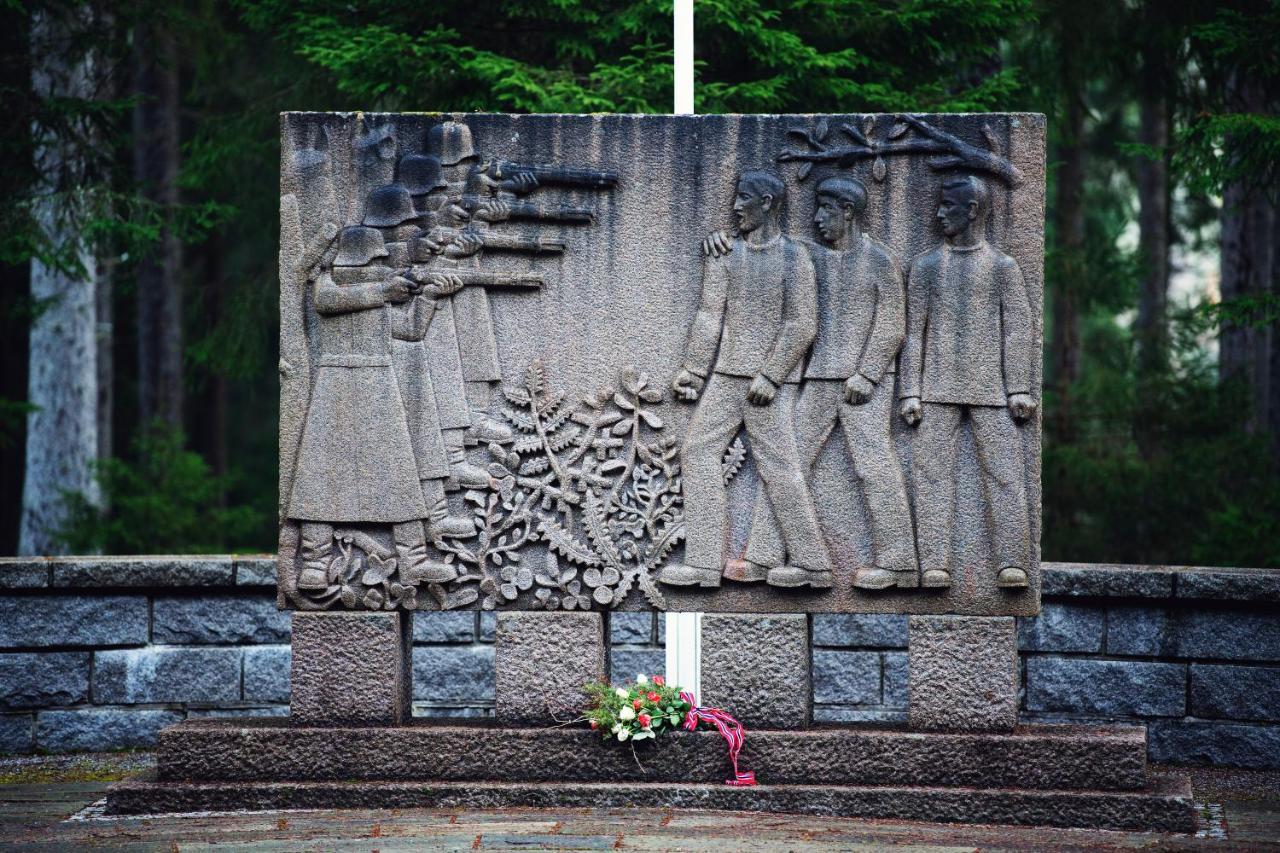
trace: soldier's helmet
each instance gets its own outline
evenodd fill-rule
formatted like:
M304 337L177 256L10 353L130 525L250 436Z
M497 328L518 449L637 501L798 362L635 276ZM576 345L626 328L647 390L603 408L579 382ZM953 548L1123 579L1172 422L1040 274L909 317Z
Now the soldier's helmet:
M414 218L415 214L411 194L405 186L399 183L394 183L372 189L367 198L362 225L378 227L394 227Z
M448 187L447 182L443 180L441 171L442 167L440 159L432 155L408 154L398 160L395 176L396 182L405 186L412 196L428 194L433 190Z
M427 143L428 152L438 158L442 165L449 166L476 157L470 128L465 124L449 121L432 127L428 132Z
M382 232L376 228L358 225L344 227L338 236L338 251L333 263L337 266L363 266L375 258L388 256Z

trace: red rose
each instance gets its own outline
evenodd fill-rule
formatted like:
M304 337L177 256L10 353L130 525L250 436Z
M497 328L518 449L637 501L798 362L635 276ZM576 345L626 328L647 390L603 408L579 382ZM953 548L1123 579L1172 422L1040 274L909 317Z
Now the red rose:
M664 686L664 679L661 675L656 675L651 678L653 683L659 686Z
M635 699L632 704L634 709L639 710L643 705L643 699Z
M649 715L644 713L640 713L637 718L641 726L646 728L650 725L651 719Z
M593 730L598 728L598 724L596 720L591 720L590 722L590 726Z
M651 702L657 703L656 702L660 701L661 697L658 693L654 692L649 692L646 698Z

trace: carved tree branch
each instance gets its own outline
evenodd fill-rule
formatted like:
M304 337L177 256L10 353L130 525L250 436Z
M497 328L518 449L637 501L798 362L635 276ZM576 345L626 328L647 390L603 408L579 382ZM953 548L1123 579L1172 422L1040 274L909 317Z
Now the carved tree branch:
M785 151L777 157L779 162L796 162L833 163L842 168L850 167L859 161L880 156L907 154L940 155L929 158L928 165L934 170L966 168L991 174L1012 187L1020 186L1024 179L1021 172L1011 161L992 152L970 144L954 135L928 124L915 116L903 114L898 117L925 138L891 142L828 146L815 151Z

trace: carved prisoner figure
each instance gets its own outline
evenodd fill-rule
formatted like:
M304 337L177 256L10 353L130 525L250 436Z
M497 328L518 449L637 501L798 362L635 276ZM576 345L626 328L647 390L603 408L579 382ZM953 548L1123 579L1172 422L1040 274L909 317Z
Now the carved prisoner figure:
M859 588L916 587L919 581L913 530L904 479L890 434L896 357L905 333L905 294L901 269L888 250L864 232L860 224L867 205L867 189L858 179L837 177L824 180L817 186L814 224L825 245L810 245L818 282L818 325L795 410L795 428L799 456L805 471L810 469L838 423L842 429L855 474L864 491L869 519L874 566L859 568L852 583ZM769 568L781 564L783 543L780 528L763 493L757 497L745 559L725 571L732 577L738 564L741 580L761 580Z
M739 178L733 209L740 235L729 255L704 260L701 302L690 333L685 364L672 385L679 399L699 400L681 452L684 481L686 548L684 563L665 566L659 580L672 585L719 586L722 574L727 497L721 469L724 452L741 427L746 429L765 490L780 524L789 562L768 569L766 579L771 585L830 587L831 571L813 503L801 471L792 415L802 359L815 335L817 289L813 264L804 245L780 233L779 216L786 197L785 183L770 171L748 171Z
M1030 530L1018 422L1033 416L1037 405L1030 393L1034 354L1032 318L1024 278L1015 261L989 244L984 236L990 205L989 189L979 177L963 176L943 182L937 214L946 242L914 260L909 275L907 336L901 362L900 415L917 430L913 444L918 539L923 571L922 587L945 588L951 585L951 552L956 489L955 450L959 428L967 420L972 431L998 571L998 585L1003 588L1026 588Z

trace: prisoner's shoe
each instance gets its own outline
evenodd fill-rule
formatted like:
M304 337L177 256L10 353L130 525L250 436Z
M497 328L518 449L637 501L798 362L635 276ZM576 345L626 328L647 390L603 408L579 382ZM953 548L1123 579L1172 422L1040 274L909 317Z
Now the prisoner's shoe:
M496 443L502 444L509 443L514 440L514 433L510 427L481 413L472 413L472 426L465 432L465 442L469 445Z
M770 568L763 565L747 559L738 559L727 562L723 576L727 579L742 583L752 583L766 581Z
M433 540L441 538L469 538L476 535L477 531L473 520L469 518L449 516L438 519L430 519L427 523L427 537Z
M484 469L464 461L451 463L449 467L450 475L446 483L446 489L455 491L460 488L471 489L484 489L490 485L490 477Z
M683 586L720 587L721 573L719 569L704 568L676 563L663 566L659 574L659 581L668 585Z
M942 589L951 587L951 577L949 572L941 569L929 569L924 572L920 585L921 587L935 589Z
M999 571L997 578L997 587L1004 589L1024 589L1028 587L1029 583L1027 573L1022 569L1015 566L1006 566Z
M869 590L880 590L892 588L917 588L920 582L917 572L910 570L895 571L879 567L859 568L854 575L853 586L860 589Z
M808 586L814 588L828 588L832 586L832 574L830 570L812 570L794 566L783 566L769 569L767 576L767 583L771 586L792 588Z

